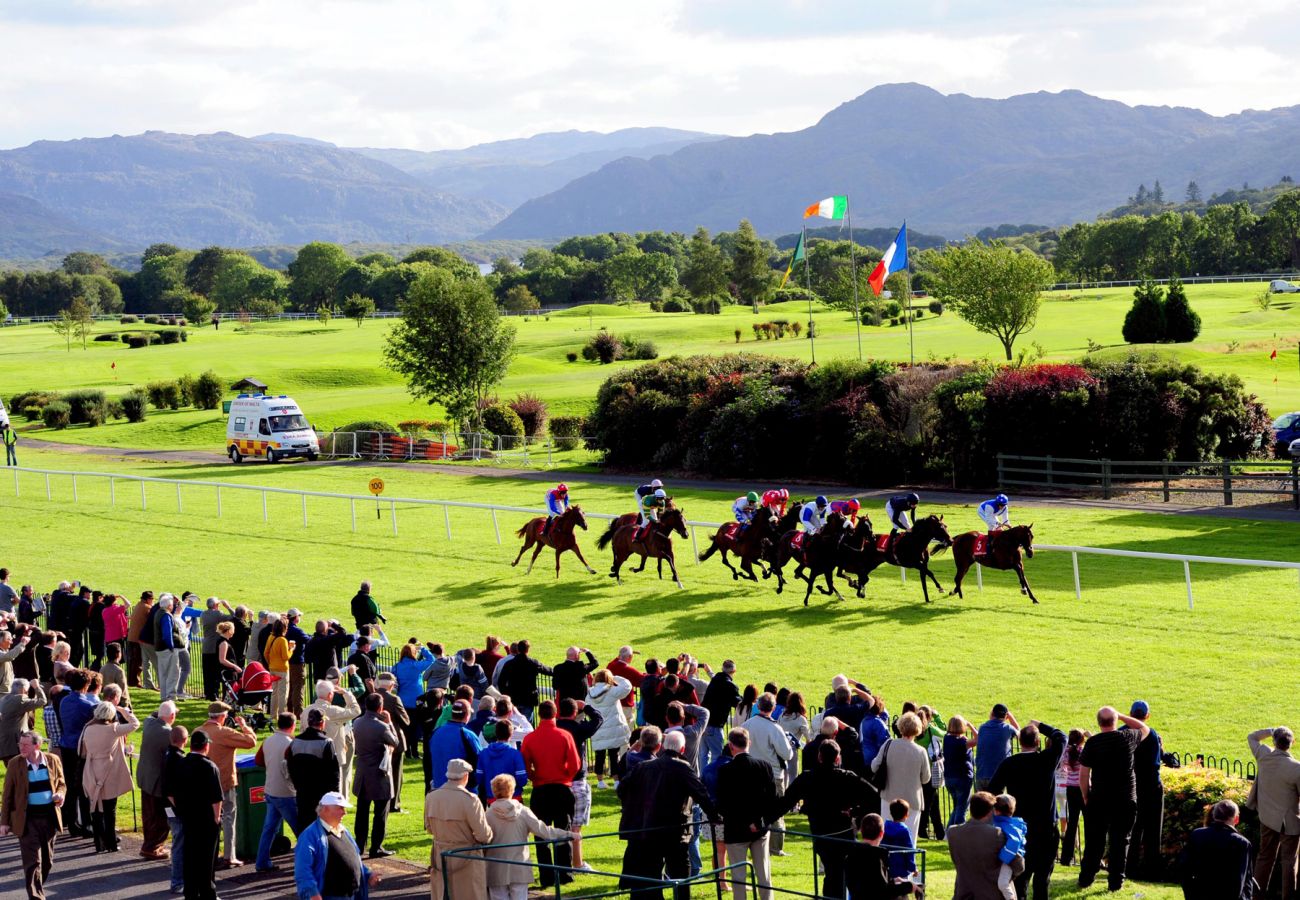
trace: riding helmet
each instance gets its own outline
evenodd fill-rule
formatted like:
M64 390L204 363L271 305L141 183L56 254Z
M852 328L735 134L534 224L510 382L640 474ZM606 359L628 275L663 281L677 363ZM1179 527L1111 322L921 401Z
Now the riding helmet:
M856 499L850 499L848 502L848 507L851 511L851 512L856 514L860 509L860 502Z
M914 505L919 503L919 496L915 493L907 493L906 498L907 502Z
M567 494L568 490L567 484L561 483L557 485L555 490L559 493L563 494Z
M1001 506L1005 506L1009 504L1009 498L1004 494L1000 493L994 498L996 503Z
M751 491L747 493L746 497L747 503L754 504L759 502L759 497L756 491Z
M661 488L655 490L654 497L657 499L666 499L667 496L665 491Z
M815 498L815 503L818 508L824 508L828 506L829 502L827 498L824 495L820 495Z
M662 488L662 482L657 478L650 481L650 487L655 488Z

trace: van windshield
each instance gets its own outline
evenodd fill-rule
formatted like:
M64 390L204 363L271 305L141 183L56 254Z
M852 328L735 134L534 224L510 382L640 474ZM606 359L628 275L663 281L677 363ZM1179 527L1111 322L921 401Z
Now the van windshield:
M301 430L305 430L310 427L304 417L300 414L289 415L271 416L269 420L272 431L277 433L282 432Z

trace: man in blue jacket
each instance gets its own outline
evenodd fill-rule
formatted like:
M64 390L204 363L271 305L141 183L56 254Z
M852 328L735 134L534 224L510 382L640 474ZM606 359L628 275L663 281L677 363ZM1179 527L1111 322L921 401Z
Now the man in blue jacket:
M493 801L491 783L498 774L510 774L515 780L514 799L522 799L523 790L527 782L527 769L522 754L510 743L514 728L508 720L500 720L494 725L492 742L479 754L474 774L478 787L478 795L486 807Z
M478 756L485 748L482 738L467 727L470 713L469 704L462 700L453 702L451 719L435 730L427 743L427 752L431 768L431 779L428 790L434 790L445 784L447 764L452 759L464 759L472 768L477 766ZM473 792L476 784L471 777L471 783L466 787Z
M337 792L329 792L323 795L317 808L318 818L299 835L294 857L294 879L299 900L314 900L344 898L351 900L368 900L369 888L378 884L382 878L363 863L358 846L343 822L347 804L347 799Z

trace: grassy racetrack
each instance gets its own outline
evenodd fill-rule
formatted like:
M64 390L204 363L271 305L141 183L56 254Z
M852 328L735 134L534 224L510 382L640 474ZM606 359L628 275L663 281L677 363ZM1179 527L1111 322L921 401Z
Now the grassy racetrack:
M189 342L132 350L117 342L97 342L70 352L48 326L34 325L0 329L0 383L6 398L21 389L63 390L99 386L115 394L153 380L214 369L225 381L251 375L298 399L312 423L327 429L360 419L437 418L429 407L409 400L399 377L381 367L381 347L390 322L376 319L361 327L337 318L326 326L316 322L254 324L241 329L231 320L220 328L190 328ZM776 304L755 315L747 308L730 307L720 316L651 313L646 307L583 307L533 319L517 319L519 353L499 393L504 398L526 390L546 399L554 415L586 413L601 381L624 364L568 363L564 353L578 350L599 327L654 340L662 354L753 352L810 358L808 340L754 341L751 324L779 318L807 321L807 309L797 304ZM1204 321L1201 339L1192 345L1163 345L1157 350L1211 370L1238 374L1275 414L1300 408L1300 378L1296 363L1296 344L1300 337L1300 310L1284 294L1265 312L1253 305L1262 284L1189 286L1189 297ZM1089 338L1104 346L1102 357L1118 357L1130 352L1119 334L1132 291L1113 289L1047 296L1036 329L1018 344L1029 351L1037 341L1051 360L1083 357ZM219 415L187 410L151 414L142 425L112 424L96 429L77 428L45 435L55 440L129 447L221 447L224 423ZM1000 345L950 314L927 316L915 324L916 358L1000 359ZM818 359L856 355L858 346L851 316L821 308L816 314ZM909 358L906 328L862 328L863 355L905 361ZM101 323L96 331L130 330L131 326ZM1277 362L1267 359L1274 346L1280 351ZM741 329L742 343L735 343L734 330Z
M448 542L442 510L399 506L399 535L392 536L389 509L358 502L358 533L352 534L347 502L311 499L305 528L299 498L268 495L269 524L263 524L260 494L224 490L220 520L211 489L182 487L180 514L174 487L152 484L142 513L137 485L119 481L113 507L105 481L80 477L74 506L70 479L55 475L47 502L43 476L20 473L17 500L11 474L0 473L7 522L4 561L18 580L48 587L65 576L131 596L146 588L214 593L256 608L298 605L308 614L346 617L346 603L360 577L372 579L395 641L414 635L456 647L481 644L484 633L531 638L542 661L557 662L570 642L591 646L604 661L624 641L660 658L687 649L715 665L728 655L740 661L740 681L776 679L819 699L834 672L849 671L897 706L909 698L978 720L1000 699L1019 715L1066 727L1088 725L1097 705L1145 698L1169 749L1244 756L1247 730L1289 720L1298 641L1292 627L1296 573L1195 566L1196 610L1189 612L1178 565L1101 557L1082 557L1083 601L1073 598L1069 556L1043 551L1029 563L1029 576L1043 602L1035 608L1019 595L1009 574L987 572L982 594L970 579L966 600L944 597L924 605L914 577L903 586L894 571L879 573L864 599L829 602L818 594L805 609L798 594L774 595L771 583L735 583L716 560L694 566L688 544L679 543L685 592L653 578L651 569L616 586L605 575L609 557L594 550L597 522L581 541L599 575L585 575L569 557L557 582L544 555L531 576L509 566L518 546L511 533L526 517L501 513L502 546L497 546L488 512L453 509ZM361 493L373 473L385 478L388 497L423 497L531 506L540 501L540 483L374 467L151 464L28 451L24 465ZM1041 542L1287 559L1300 542L1300 526L1166 515L1021 507ZM390 845L412 859L428 858L418 814L392 818ZM627 491L570 480L575 499L591 511L623 511ZM694 520L722 519L731 495L678 489L675 494ZM598 792L592 832L613 830L617 818L612 792ZM594 841L588 857L600 868L617 867L621 844ZM801 882L807 877L807 851L800 847L776 869ZM941 845L931 843L932 888L949 883ZM972 509L941 508L957 531L972 527ZM406 806L419 810L418 775L408 776ZM943 557L937 567L942 583L952 585L951 561ZM1173 889L1136 887L1148 897L1175 897ZM185 717L201 719L197 703L188 703Z

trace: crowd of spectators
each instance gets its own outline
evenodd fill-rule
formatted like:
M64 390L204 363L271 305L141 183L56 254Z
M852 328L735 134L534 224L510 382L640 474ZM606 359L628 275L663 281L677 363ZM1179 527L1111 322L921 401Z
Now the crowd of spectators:
M430 891L436 900L449 888L452 900L523 900L535 874L544 890L592 871L582 853L582 830L590 821L593 791L616 791L625 850L621 884L635 900L660 900L663 880L686 880L725 865L727 887L742 900L751 873L762 900L772 898L771 856L785 856L786 814L802 811L822 875L822 896L858 899L919 894L918 839L948 841L960 898L1046 897L1054 868L1074 863L1083 829L1078 884L1088 887L1103 870L1112 891L1129 876L1161 876L1162 746L1145 702L1134 701L1127 716L1107 705L1096 713L1095 734L1017 718L999 702L980 726L923 704L903 702L895 712L864 682L836 675L816 715L801 693L773 683L742 684L733 659L712 667L687 653L639 662L632 646L621 647L604 663L587 647L570 646L553 667L541 661L529 641L488 637L483 647L457 650L415 638L390 650L380 608L365 582L352 601L353 629L323 618L306 634L300 609L257 612L198 595L144 592L135 605L69 581L47 596L5 590L8 573L0 568L0 759L6 766L0 833L18 835L28 896L42 898L58 833L92 841L95 852L119 853L115 803L136 786L142 803L141 856L166 863L170 892L199 900L216 898L216 869L244 866L236 854L238 757L253 753L265 772L266 815L253 866L271 872L289 848L299 897L360 897L379 877L366 863L392 854L385 844L388 816L400 808L407 759L422 772L425 827L432 840ZM1249 736L1260 770L1251 795L1264 833L1259 853L1234 829L1239 812L1231 802L1217 804L1180 869L1190 897L1240 898L1279 871L1283 897L1294 896L1300 828L1300 763L1290 757L1291 732L1279 727ZM235 686L256 665L270 673L269 734L258 735ZM179 702L202 704L207 718L191 732L176 721ZM193 646L199 647L202 699L185 694ZM159 703L147 713L132 710L132 689L158 691ZM132 779L128 736L139 731L139 751ZM951 797L951 816L940 815L939 790Z

